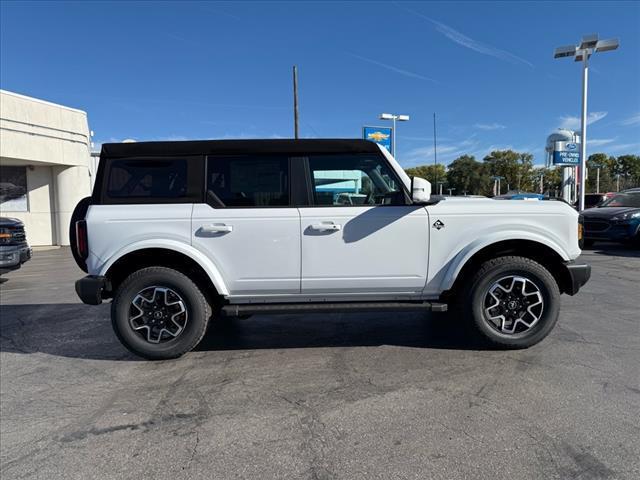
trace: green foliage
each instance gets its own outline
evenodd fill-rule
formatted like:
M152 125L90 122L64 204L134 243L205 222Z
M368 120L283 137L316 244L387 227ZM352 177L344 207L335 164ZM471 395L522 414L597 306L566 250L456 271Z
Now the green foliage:
M521 153L510 150L492 151L488 156L483 159L486 170L490 176L500 176L505 178L500 182L510 190L525 191L529 192L533 190L535 180L533 168L533 156L529 153Z
M475 160L474 156L464 155L455 160L449 165L447 175L447 188L454 189L454 194L462 195L465 194L487 194L490 187L491 182L486 173L483 164Z
M435 165L426 165L418 166L406 169L406 173L410 176L415 176L423 178L427 180L432 183L433 191L437 190L436 189L436 182L441 182L446 180L446 170L445 166L441 164Z
M617 157L607 155L603 153L596 153L589 156L587 160L587 192L597 192L598 167L600 171L600 192L616 191L619 183L620 190L640 186L640 156L636 155L624 155Z
M431 181L435 193L438 189L436 182L445 182L443 190L452 189L455 195L471 194L492 195L494 182L490 177L497 176L505 177L501 182L501 189L503 194L510 190L516 190L524 192L541 192L551 196L561 196L562 169L554 167L548 168L534 168L533 157L530 153L517 152L512 150L497 150L492 152L480 162L470 155L462 155L449 164L445 171L444 165L424 165L406 169L408 175L421 177ZM603 153L596 153L589 156L587 163L587 193L596 192L597 170L600 166L600 192L616 191L619 182L620 190L640 186L640 155L622 155L616 158Z

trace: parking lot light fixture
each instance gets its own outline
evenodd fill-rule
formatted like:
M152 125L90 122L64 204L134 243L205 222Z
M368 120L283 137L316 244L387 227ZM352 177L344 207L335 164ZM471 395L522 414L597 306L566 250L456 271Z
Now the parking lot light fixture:
M396 121L409 121L410 118L409 115L383 113L379 115L379 119L384 120L392 120L392 155L395 159L396 143Z
M598 52L602 52L614 50L619 47L619 41L615 39L599 40L597 34L591 34L583 37L578 46L572 45L559 47L555 49L554 58L561 58L574 57L576 62L582 62L583 66L583 74L582 78L583 82L581 119L581 153L579 173L579 181L580 189L578 201L578 208L580 211L584 210L585 204L586 178L587 111L588 71L588 62L591 55Z

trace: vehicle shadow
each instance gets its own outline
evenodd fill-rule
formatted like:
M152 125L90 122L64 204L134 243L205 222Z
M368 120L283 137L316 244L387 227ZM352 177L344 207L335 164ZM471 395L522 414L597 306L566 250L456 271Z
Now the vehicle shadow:
M593 246L589 248L585 248L585 250L593 252L595 254L607 256L611 256L633 258L640 258L640 247L616 243L603 243L598 242Z
M201 352L239 350L307 348L393 346L432 349L484 350L488 348L467 332L454 317L444 314L432 314L386 312L382 313L319 314L308 315L254 316L247 319L217 319L212 322L204 338L196 350ZM140 361L138 357L128 352L119 342L112 331L108 304L96 308L80 304L41 304L37 305L3 305L0 317L0 351L23 354L42 353L56 356L97 360L128 361Z

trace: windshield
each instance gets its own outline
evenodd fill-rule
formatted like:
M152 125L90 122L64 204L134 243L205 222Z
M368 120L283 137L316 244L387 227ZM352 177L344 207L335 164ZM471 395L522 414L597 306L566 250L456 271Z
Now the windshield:
M599 207L636 207L640 208L640 192L635 192L631 193L626 193L618 194L602 203Z

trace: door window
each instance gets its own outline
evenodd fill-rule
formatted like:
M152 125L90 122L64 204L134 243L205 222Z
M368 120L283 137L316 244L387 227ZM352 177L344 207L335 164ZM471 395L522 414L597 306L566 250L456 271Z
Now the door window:
M364 206L387 205L406 205L404 192L396 176L383 160L378 157L370 155L318 155L309 157L309 163L313 181L314 202L316 206Z
M209 157L207 167L207 201L213 206L218 208L231 207L277 207L289 205L289 186L288 157L258 156L252 157Z

